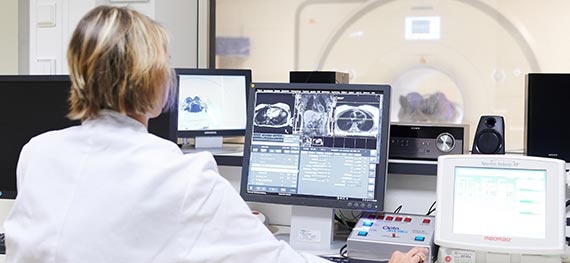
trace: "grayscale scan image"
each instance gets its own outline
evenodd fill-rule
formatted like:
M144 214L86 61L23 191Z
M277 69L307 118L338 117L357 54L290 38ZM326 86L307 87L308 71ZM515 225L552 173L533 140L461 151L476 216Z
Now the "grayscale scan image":
M254 125L262 127L278 128L290 125L291 110L289 105L282 103L276 103L274 104L260 104L256 106L254 116Z
M333 120L332 116L333 112L333 108L336 101L333 95L329 94L300 94L297 98L295 106L296 107L295 126L296 130L306 136L319 136L332 135L332 128Z
M338 105L335 110L335 135L368 136L372 137L377 135L379 115L379 108L371 105L361 105L357 106L351 105Z

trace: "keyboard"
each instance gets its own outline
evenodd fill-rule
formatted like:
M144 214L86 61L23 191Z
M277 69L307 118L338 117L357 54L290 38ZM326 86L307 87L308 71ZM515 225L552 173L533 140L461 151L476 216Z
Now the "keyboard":
M332 262L339 263L390 263L387 261L383 260L379 261L359 260L355 259L351 261L351 259L338 256L319 256L322 258L328 260Z
M348 258L341 257L337 256L320 256L320 257L330 261L332 262L343 263L350 263L350 259Z

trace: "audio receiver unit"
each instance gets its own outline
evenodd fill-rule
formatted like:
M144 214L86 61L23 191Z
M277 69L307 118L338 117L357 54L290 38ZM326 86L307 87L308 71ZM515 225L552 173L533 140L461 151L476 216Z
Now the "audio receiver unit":
M389 159L396 159L431 160L436 160L440 155L457 154L464 154L468 153L469 127L467 124L435 124L431 123L419 124L391 123L390 130Z

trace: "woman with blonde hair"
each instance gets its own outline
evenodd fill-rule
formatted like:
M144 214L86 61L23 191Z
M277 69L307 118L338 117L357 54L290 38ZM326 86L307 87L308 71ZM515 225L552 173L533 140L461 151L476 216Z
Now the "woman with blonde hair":
M82 18L72 35L67 54L72 85L69 100L69 119L81 120L81 125L45 133L31 139L22 149L17 168L18 195L13 208L5 223L7 262L261 262L324 262L322 258L296 252L287 243L277 240L255 216L227 180L220 176L213 158L209 153L183 154L176 144L147 133L148 120L158 116L172 101L174 76L169 66L168 39L165 29L154 21L134 10L119 7L99 6L89 12Z

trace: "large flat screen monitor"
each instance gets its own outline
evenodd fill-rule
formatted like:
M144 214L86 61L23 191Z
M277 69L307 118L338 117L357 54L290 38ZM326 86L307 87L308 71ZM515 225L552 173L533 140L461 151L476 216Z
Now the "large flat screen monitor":
M241 195L246 201L251 201L294 205L292 227L296 216L294 207L303 206L312 206L304 212L318 211L317 207L376 211L383 210L387 162L387 152L389 133L389 115L390 85L280 83L254 83L254 87L249 94L248 116L241 179ZM292 238L296 232L292 229ZM305 214L300 216L312 216Z
M53 75L45 76L36 75L32 76L26 75L17 76L0 76L0 113L0 128L1 153L0 158L0 198L14 199L17 193L16 184L16 167L21 149L31 138L47 131L60 129L80 124L79 122L69 120L66 116L68 112L68 98L71 84L68 76L57 76Z
M452 155L438 157L436 222L434 240L441 247L507 254L558 255L564 252L565 227L565 162L557 159L512 155Z
M251 84L251 71L244 69L186 69L178 68L176 72L178 80L178 138L195 138L195 148L222 148L223 136L244 136L246 127L246 93Z
M2 146L0 152L0 198L11 199L15 198L17 194L16 183L16 166L21 149L32 137L51 130L61 129L75 125L79 125L80 121L73 121L67 118L68 110L68 99L71 86L71 81L68 75L12 75L8 76L0 76L0 112L4 113L0 115L0 141ZM166 139L176 142L175 119L176 115L171 112L163 112L159 117L149 120L148 126L149 132Z

